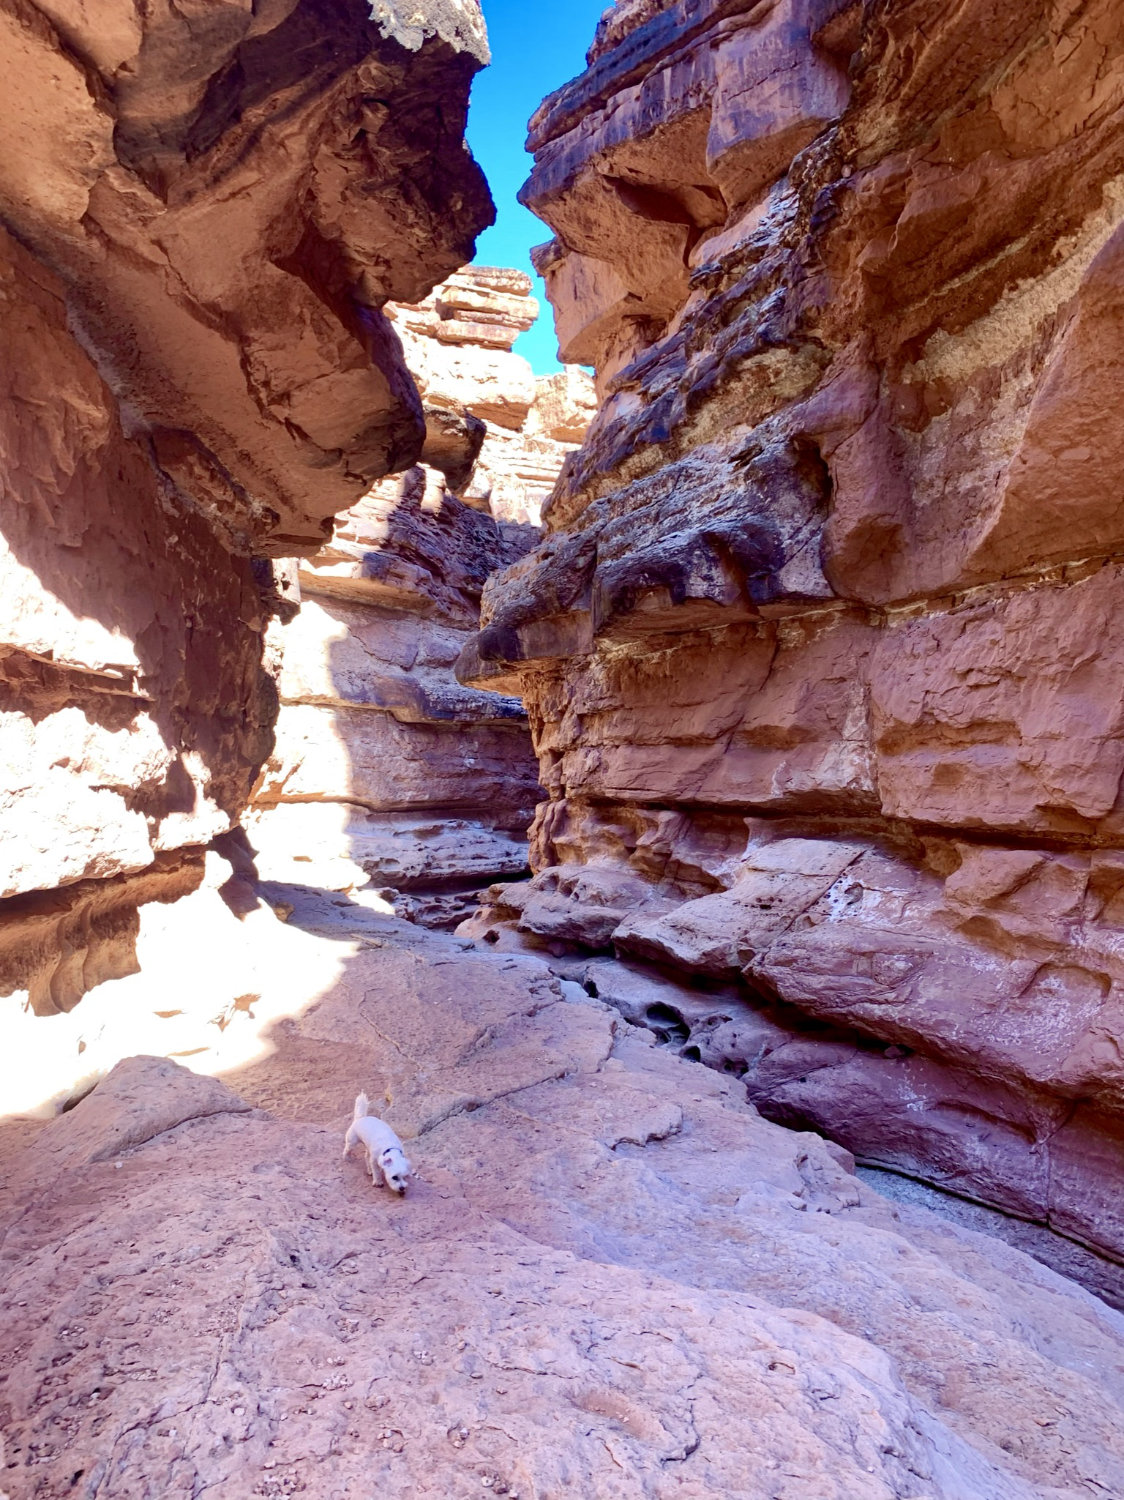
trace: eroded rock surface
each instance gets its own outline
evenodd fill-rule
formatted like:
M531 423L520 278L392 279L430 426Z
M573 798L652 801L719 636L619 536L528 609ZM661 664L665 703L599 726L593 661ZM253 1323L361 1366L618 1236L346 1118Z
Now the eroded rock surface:
M536 377L529 362L512 348L519 334L531 328L540 314L530 277L515 269L469 265L440 285L421 304L389 306L388 310L424 403L428 437L423 456L427 465L443 472L449 488L467 503L500 521L539 526L543 507L567 458L580 444L597 409L592 379L585 371L570 365L556 375Z
M227 535L279 556L321 540L364 483L409 463L421 446L421 409L382 310L387 300L421 294L467 259L491 208L486 185L462 142L469 83L488 53L477 0L370 7L366 0L287 0L260 13L236 0L219 0L199 18L164 0L140 10L127 0L89 7L39 0L4 12L5 114L0 192L5 222L64 281L71 318L135 420L143 422L164 480Z
M539 315L529 277L515 270L470 265L440 285L423 303L389 308L423 401L427 432L422 462L398 478L381 481L338 523L332 542L298 565L299 612L273 637L282 662L277 742L255 796L252 830L263 873L312 882L343 890L370 879L397 892L401 911L452 926L472 909L480 888L527 871L527 831L541 793L525 712L518 699L462 687L452 669L479 622L479 600L487 576L523 556L535 544L542 502L584 433L595 407L592 380L580 369L540 378L511 346Z
M478 621L480 593L489 571L524 553L535 539L529 527L504 526L458 499L437 471L419 465L395 481L385 481L342 519L333 542L299 567L300 609L274 636L280 662L277 740L257 788L248 826L262 873L346 890L371 879L401 891L453 884L468 891L527 869L527 831L540 793L525 713L519 700L461 687L452 670Z
M86 1100L52 1122L0 1125L0 1307L3 1486L10 1496L192 1494L211 1486L227 1496L475 1496L743 1496L771 1500L1066 1500L1124 1489L1124 1320L1016 1250L913 1209L903 1214L857 1179L842 1149L762 1121L737 1083L667 1053L601 1003L575 997L535 958L465 953L458 943L293 889L290 925L269 946L314 948L334 978L267 1026L268 1054L215 1082L156 1057L124 1060ZM418 1177L404 1201L371 1187L359 1160L340 1160L352 1096L365 1088L404 1137Z
M371 480L415 462L426 439L423 411L382 305L391 297L417 297L466 259L491 210L485 184L462 139L469 84L487 52L476 0L370 7L365 0L287 0L264 6L226 0L199 6L107 0L95 5L17 0L0 8L0 330L5 356L0 382L0 762L0 991L26 991L39 1013L66 1011L91 987L134 968L139 904L180 899L203 880L203 849L238 822L271 744L278 695L264 638L279 596L267 557L316 547Z
M761 1019L714 1047L771 1114L824 1128L859 1154L1047 1222L1113 1255L1124 1255L1122 1037L1120 622L1120 429L1112 414L1124 356L1124 31L1119 0L1009 7L790 0L684 3L622 3L606 14L584 75L548 99L531 124L535 167L523 197L556 233L541 257L566 357L595 362L605 404L550 501L543 545L488 586L483 630L460 664L463 679L523 693L550 798L535 823L532 888L500 893L473 931L624 955L703 984L735 984Z

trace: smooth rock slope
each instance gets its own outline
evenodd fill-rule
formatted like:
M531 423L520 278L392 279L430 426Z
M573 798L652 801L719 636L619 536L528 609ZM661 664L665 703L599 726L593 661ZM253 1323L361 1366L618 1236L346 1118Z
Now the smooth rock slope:
M268 1027L270 1054L217 1082L155 1057L123 1061L86 1100L50 1123L0 1127L0 1312L3 1485L11 1497L167 1495L401 1497L730 1496L794 1500L1070 1500L1124 1489L1124 1321L1087 1294L1007 1247L913 1210L898 1211L855 1178L845 1151L760 1120L737 1083L672 1055L531 958L465 953L462 944L297 891L286 942L317 946L340 977ZM419 1179L405 1201L371 1188L360 1162L339 1156L352 1096L366 1088L406 1139Z

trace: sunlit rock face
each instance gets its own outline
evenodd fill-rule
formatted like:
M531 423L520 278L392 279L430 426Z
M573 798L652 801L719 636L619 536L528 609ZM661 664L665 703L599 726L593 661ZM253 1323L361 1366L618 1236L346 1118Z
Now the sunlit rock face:
M745 1076L752 1097L778 1118L816 1124L860 1153L1027 1215L1117 1254L1124 1248L1124 871L1120 480L1124 439L1116 411L1124 363L1124 17L1118 0L1086 5L869 5L787 0L769 6L687 0L621 5L606 13L585 74L547 100L531 124L535 166L523 196L556 233L540 255L566 357L595 363L605 404L551 499L542 546L488 585L481 633L460 663L463 680L524 694L549 795L535 826L533 889L495 894L489 916L531 941L577 943L718 986L734 982L772 1028L735 1027L718 1005L694 1052Z
M391 297L418 297L467 258L492 209L485 185L462 140L468 87L487 50L476 0L446 0L404 8L349 0L218 1L202 6L108 0L93 7L45 0L0 15L0 319L5 357L0 382L0 761L0 992L27 990L39 1011L67 1009L91 986L133 967L138 902L177 898L202 879L202 849L238 821L271 744L277 697L262 641L277 595L267 557L321 546L333 519L380 476L415 463L425 441L425 416L382 306Z
M500 524L453 495L439 472L420 465L397 479L383 481L341 521L333 542L298 567L299 611L270 637L280 662L277 737L257 788L248 829L264 877L344 890L374 882L399 892L421 892L436 918L465 913L452 888L480 889L494 879L516 877L528 867L527 831L541 793L525 712L518 699L465 688L454 679L453 664L478 623L480 593L488 573L525 554L538 535L531 527ZM416 895L404 897L404 911L412 911Z
M540 526L543 504L548 499L567 455L578 447L597 408L593 382L584 370L571 366L554 375L536 377L528 360L513 349L519 335L534 326L540 311L529 276L517 269L471 265L445 281L419 305L391 305L388 310L423 401L427 432L423 461L444 474L446 486L467 503L501 521Z
M539 538L539 513L567 455L575 451L595 409L592 379L580 369L537 378L512 344L539 316L529 277L517 270L468 265L419 303L388 308L421 396L427 435L421 465L376 485L337 525L334 540L298 565L299 612L272 637L282 663L277 741L256 791L251 833L263 875L343 889L375 880L403 914L444 926L459 922L488 883L526 873L527 832L542 794L525 712L518 698L465 688L454 678L454 663L478 626L481 591L488 576L526 554Z

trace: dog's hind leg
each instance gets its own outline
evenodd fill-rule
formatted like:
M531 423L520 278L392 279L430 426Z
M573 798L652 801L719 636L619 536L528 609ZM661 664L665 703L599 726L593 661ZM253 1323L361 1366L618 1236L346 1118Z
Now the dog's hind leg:
M354 1132L353 1126L347 1130L345 1137L345 1142L342 1155L345 1160L348 1157L351 1149L358 1141L358 1137Z

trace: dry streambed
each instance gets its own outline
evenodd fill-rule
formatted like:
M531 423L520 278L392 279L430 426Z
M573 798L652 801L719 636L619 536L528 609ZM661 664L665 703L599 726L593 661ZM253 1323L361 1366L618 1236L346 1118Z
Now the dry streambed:
M361 909L297 900L292 941L323 950L331 984L262 1027L257 1056L217 1081L159 1057L124 1060L81 1104L52 1121L4 1123L0 1288L2 1476L9 1497L283 1496L599 1497L741 1495L757 1500L1049 1500L1124 1493L1124 1320L1086 1293L1010 1247L911 1208L906 1217L853 1175L846 1155L815 1136L786 1131L757 1117L738 1082L680 1059L527 956L476 952ZM419 1179L405 1202L370 1188L358 1159L341 1162L342 1130L362 1086L406 1139Z

